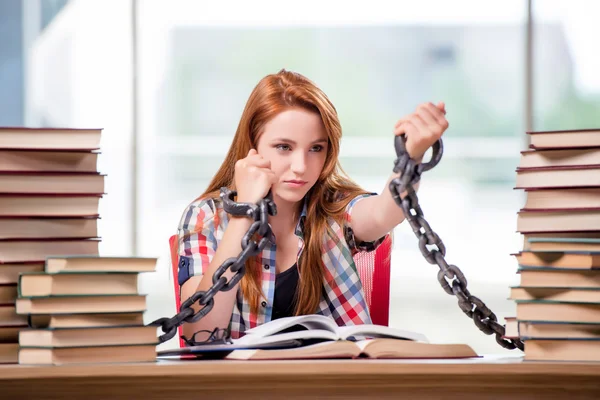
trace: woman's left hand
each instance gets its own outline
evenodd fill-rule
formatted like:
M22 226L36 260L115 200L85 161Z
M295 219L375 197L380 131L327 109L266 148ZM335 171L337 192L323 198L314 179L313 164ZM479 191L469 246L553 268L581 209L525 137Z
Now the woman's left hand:
M394 130L395 135L405 134L406 138L406 149L412 159L417 160L421 160L428 149L436 143L447 129L449 124L445 116L446 112L444 102L439 102L437 106L430 102L419 105L414 113L400 119L396 124Z

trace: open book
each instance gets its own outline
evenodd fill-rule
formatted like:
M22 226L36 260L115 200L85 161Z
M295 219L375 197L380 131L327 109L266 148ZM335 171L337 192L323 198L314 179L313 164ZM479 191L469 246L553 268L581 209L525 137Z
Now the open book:
M477 355L469 346L460 344L429 344L427 339L423 334L382 326L369 324L339 327L330 317L315 314L311 315L288 317L275 320L245 331L245 336L233 340L231 344L217 345L203 345L174 350L159 351L157 356L190 355L205 356L211 353L219 352L225 359L294 359L317 358L355 358L359 357L382 358L457 358L476 357Z
M282 340L299 340L310 345L289 348L269 349L236 349L224 358L241 360L268 359L352 358L456 358L477 357L476 353L467 345L459 344L430 344L423 334L378 325L368 324L338 327L332 319L321 315L307 315L277 319L246 331L245 336L235 341L235 345L263 343L267 340L275 342Z
M388 338L427 342L427 338L423 334L372 324L353 325L339 327L331 318L317 314L295 316L277 319L245 331L245 336L233 342L239 345L249 345L268 342L274 343L279 341L298 340L306 341L325 340L333 341L338 340L357 340L369 337Z
M406 340L379 338L358 341L354 342L345 340L323 342L301 347L278 349L241 349L232 351L224 358L234 360L303 359L346 358L365 358L418 359L463 358L479 357L470 346L464 344L436 344Z

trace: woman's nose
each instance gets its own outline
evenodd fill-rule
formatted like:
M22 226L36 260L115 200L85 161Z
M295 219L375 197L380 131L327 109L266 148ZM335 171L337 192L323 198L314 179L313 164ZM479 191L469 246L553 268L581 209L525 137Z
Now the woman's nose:
M296 154L294 154L291 165L291 169L293 173L301 174L305 172L306 168L306 158L303 152L299 152Z

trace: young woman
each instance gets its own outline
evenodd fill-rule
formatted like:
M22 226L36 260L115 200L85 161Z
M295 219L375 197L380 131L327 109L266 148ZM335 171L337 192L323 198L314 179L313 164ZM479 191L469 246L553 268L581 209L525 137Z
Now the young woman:
M197 291L205 291L211 287L213 273L228 258L238 256L241 250L241 240L253 221L249 218L230 216L224 210L219 195L221 186L237 190L237 202L257 203L271 190L278 214L268 218L277 242L267 246L260 255L246 263L246 272L236 289L216 294L214 308L202 320L184 325L184 335L190 337L194 332L229 328L232 338L240 337L245 330L283 316L318 313L330 316L339 325L371 323L359 277L352 258L356 251L373 251L390 231L404 219L402 211L393 200L387 184L379 195L370 195L342 173L338 160L342 131L335 108L324 93L308 79L297 73L282 70L262 79L253 90L248 100L226 158L204 193L184 211L178 230L180 263L179 281L182 286L182 302ZM415 112L399 120L393 130L395 135L406 134L406 149L413 159L420 160L428 148L434 144L448 127L444 104L425 103L418 106ZM233 275L229 270L224 276L229 278Z

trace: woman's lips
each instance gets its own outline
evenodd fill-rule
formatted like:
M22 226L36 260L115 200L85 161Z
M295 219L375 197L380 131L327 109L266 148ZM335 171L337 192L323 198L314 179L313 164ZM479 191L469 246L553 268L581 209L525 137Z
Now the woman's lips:
M306 181L294 180L288 180L290 181L285 181L283 182L289 186L296 188L296 187L300 187L304 186L307 182Z

